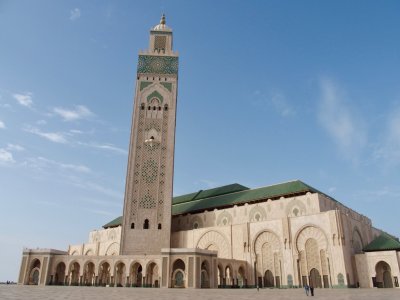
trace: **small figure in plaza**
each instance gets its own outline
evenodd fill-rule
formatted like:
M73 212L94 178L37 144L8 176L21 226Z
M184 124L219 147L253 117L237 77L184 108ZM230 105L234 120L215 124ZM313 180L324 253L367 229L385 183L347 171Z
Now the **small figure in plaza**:
M312 284L309 288L311 293L311 296L314 296L314 288Z
M309 291L310 287L309 288L308 284L305 284L304 287L307 297L309 295Z

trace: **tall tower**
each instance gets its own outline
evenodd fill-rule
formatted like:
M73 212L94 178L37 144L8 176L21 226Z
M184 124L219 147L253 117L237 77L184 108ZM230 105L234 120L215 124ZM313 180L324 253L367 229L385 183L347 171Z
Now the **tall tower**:
M171 215L175 134L178 73L178 54L172 51L172 31L166 24L165 15L163 15L158 25L151 29L149 50L139 54L131 132L126 183L123 216L121 243L120 251L122 255L141 254L159 254L162 248L170 248Z

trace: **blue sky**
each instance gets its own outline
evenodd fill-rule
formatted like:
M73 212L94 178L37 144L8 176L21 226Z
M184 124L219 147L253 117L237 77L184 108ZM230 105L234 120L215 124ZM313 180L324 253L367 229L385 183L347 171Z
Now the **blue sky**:
M68 245L86 242L89 232L122 214L122 209L137 57L139 50L147 48L149 29L158 23L161 13L166 12L167 24L174 29L174 49L180 52L178 108L176 140L174 195L236 182L252 188L297 179L325 192L350 207L371 218L374 226L399 236L400 184L400 3L396 1L88 1L4 1L0 2L0 227L0 281L16 280L19 269L22 247L41 247L67 249Z

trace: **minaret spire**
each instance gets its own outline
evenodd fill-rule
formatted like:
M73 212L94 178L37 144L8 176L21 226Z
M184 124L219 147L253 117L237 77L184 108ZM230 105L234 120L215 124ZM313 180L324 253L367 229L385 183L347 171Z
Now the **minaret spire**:
M166 23L166 18L164 12L161 17L160 23L161 25L165 25Z

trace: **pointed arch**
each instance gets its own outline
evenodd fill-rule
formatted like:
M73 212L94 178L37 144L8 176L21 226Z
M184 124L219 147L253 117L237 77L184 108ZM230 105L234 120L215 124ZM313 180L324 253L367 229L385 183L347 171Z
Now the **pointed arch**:
M211 230L212 231L208 231L202 235L199 239L196 244L196 248L204 249L208 249L211 245L215 245L218 249L218 257L223 258L230 258L230 244L226 238L225 239L224 235L217 231Z

